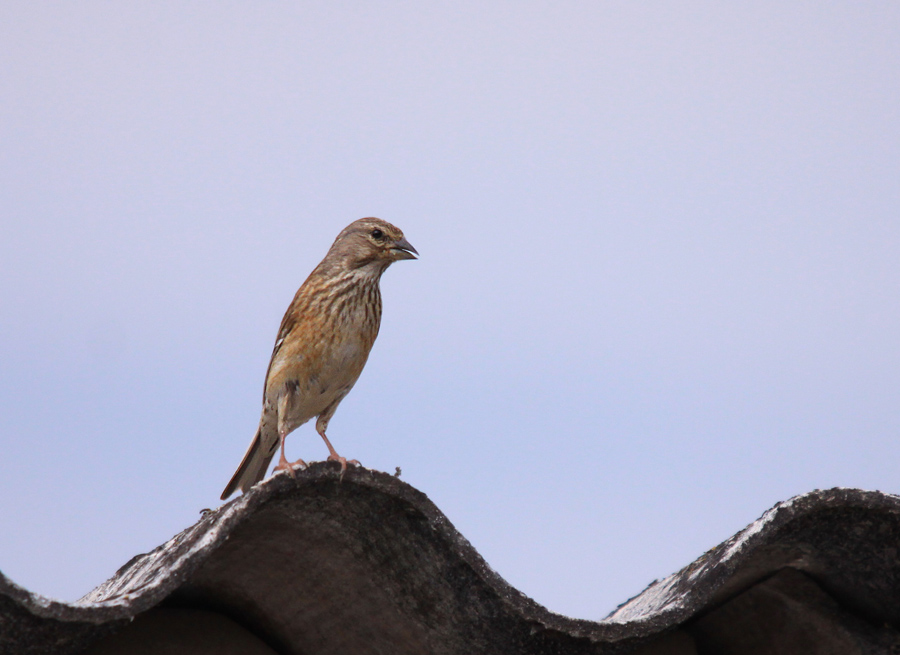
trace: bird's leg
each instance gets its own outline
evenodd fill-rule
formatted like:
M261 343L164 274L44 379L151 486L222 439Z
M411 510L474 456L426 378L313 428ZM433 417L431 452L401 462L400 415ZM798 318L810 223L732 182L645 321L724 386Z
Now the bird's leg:
M285 454L285 446L286 434L279 430L280 448L280 458L278 463L274 469L275 472L279 472L283 470L287 470L291 473L292 477L295 477L295 467L300 466L306 469L307 465L301 458L292 463L287 460Z
M341 467L341 480L347 469L347 464L360 465L359 461L355 460L348 460L337 453L326 436L325 431L327 424L322 425L320 420L316 426L318 434L322 437L330 453L326 461L335 461L340 463Z

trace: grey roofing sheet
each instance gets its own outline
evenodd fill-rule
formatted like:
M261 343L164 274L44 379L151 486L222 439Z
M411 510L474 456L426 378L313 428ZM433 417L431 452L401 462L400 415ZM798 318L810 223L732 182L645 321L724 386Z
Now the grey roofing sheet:
M203 516L198 522L149 553L135 557L107 581L76 603L51 601L19 587L0 574L0 653L75 653L127 624L133 617L156 606L205 608L235 619L279 652L502 653L623 653L672 630L787 566L802 571L846 607L873 622L900 623L900 497L851 489L818 490L778 504L747 528L674 574L653 584L600 621L577 620L553 613L507 584L481 557L425 495L392 475L360 468L350 469L341 482L335 466L319 463L295 476L279 475L259 484L249 493Z

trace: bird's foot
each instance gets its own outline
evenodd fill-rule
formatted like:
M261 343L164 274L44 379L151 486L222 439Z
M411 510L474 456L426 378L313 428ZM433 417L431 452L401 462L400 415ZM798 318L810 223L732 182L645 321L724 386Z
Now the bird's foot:
M277 473L283 471L288 471L293 478L296 478L296 472L298 468L306 469L308 466L305 460L299 459L294 462L289 462L283 457L275 467L272 472Z
M360 462L354 459L352 460L348 460L344 457L340 456L335 453L328 456L327 461L335 461L341 463L341 470L340 479L342 480L348 464L351 464L355 466L360 466Z

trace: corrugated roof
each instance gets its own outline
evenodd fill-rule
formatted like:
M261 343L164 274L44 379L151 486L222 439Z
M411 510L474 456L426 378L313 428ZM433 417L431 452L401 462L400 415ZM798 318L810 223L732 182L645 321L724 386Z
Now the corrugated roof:
M632 652L693 653L698 642L704 652L768 652L721 647L737 633L736 616L752 631L776 630L772 620L753 623L748 607L776 608L790 619L779 629L802 630L798 644L810 634L892 649L900 619L900 497L850 489L818 490L778 504L750 526L678 572L653 584L600 621L577 620L553 613L507 584L481 557L425 495L389 474L352 467L340 482L336 466L319 463L292 477L277 475L213 512L151 552L134 558L107 581L76 603L60 603L32 594L0 576L0 653L22 653L135 652L136 644L168 631L212 645L203 635L216 635L239 652L324 653L485 653L547 654Z

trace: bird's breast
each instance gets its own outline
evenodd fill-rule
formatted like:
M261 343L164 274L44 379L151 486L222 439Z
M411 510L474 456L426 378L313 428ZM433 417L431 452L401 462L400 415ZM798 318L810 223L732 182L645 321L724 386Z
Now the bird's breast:
M283 397L290 414L289 423L295 427L321 413L346 395L360 376L378 332L381 318L381 299L376 278L349 275L317 284L317 290L297 307L298 319L273 356L266 385L266 403L275 406Z

